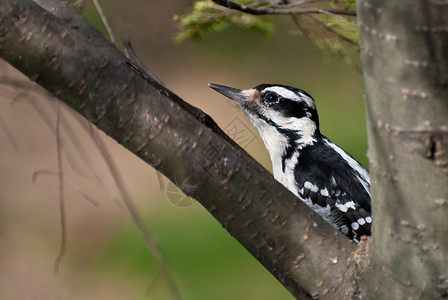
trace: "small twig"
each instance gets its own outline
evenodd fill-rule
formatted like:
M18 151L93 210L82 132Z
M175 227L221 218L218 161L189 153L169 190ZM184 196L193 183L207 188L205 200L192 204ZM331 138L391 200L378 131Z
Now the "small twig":
M39 87L38 85L28 82L30 81L5 76L1 75L0 78L0 84L18 89L20 90L13 98L12 103L24 98L28 104L32 106L32 107L43 120L53 134L56 135L55 129L51 121L52 117L52 114L47 113L45 109L42 107L41 102L34 99L30 101L27 98L32 90ZM60 118L61 125L74 147L69 149L75 149L84 163L93 178L89 178L99 186L106 190L111 196L112 194L111 189L104 183L100 175L94 165L89 153L79 139L67 120L64 118ZM89 177L87 173L83 171L67 149L64 145L64 141L60 140L58 144L63 148L65 156L72 170L83 177ZM47 97L49 103L52 101L48 93L42 89L38 89L33 91ZM0 129L4 130L10 140L13 136L7 132L7 128L3 126L1 118L0 120ZM76 113L71 115L80 123L86 122L85 118L80 118ZM11 140L14 150L17 150L17 144ZM50 107L54 109L54 114L57 114L55 105ZM63 106L63 103L58 104Z
M89 176L83 172L78 163L74 163L70 156L66 156L71 168L75 172L82 176L91 180L100 187L104 189L110 196L112 198L114 198L114 193L111 187L105 183L102 177L94 163L94 161L86 148L79 138L66 118L62 118L61 121L62 128L64 129L67 136L73 146L71 149L75 149L87 169L92 177ZM72 117L76 119L80 125L87 124L86 120L77 114L73 114L69 107L67 112L70 113ZM67 147L65 153L67 155L68 154Z
M12 104L23 98L37 113L44 121L54 136L56 135L56 131L51 121L52 117L41 105L41 101L29 100L27 99L31 90L40 87L37 85L32 83L28 80L24 80L1 75L0 76L0 84L17 89L20 91L13 97ZM112 194L111 189L103 182L101 177L94 165L90 157L89 153L85 148L68 122L64 117L59 120L64 130L74 147L70 148L76 150L87 168L93 176L92 180L94 180L97 185L103 187L111 196ZM89 175L79 167L79 165L68 151L64 151L65 156L72 170L76 173L84 177ZM0 117L0 128L4 131L11 143L14 150L18 152L18 146L8 128ZM47 98L50 104L52 101L48 94L49 93L42 89L37 89L33 91L34 94L41 94ZM77 114L71 114L81 123L87 121L83 118L79 118ZM62 150L67 150L68 147L64 147L64 140L59 140L59 144L62 148ZM54 113L57 114L57 109L53 104L50 108L54 109ZM75 189L78 188L68 182L64 182L70 185ZM87 199L87 195L82 196ZM63 103L59 103L59 105L63 105ZM93 203L94 201L88 200Z
M32 83L28 80L21 79L10 77L6 75L0 75L0 83L1 85L5 85L7 87L16 88L14 89L28 90L36 86L36 85Z
M345 36L339 33L323 21L315 16L311 15L307 15L307 17L322 25L324 29L331 33L335 35L344 41L352 45L356 45L356 42ZM291 16L292 19L294 23L298 28L305 36L308 40L313 40L313 35L314 35L310 30L305 27L301 25L296 16ZM355 64L349 64L356 70L354 71L360 72L360 68ZM341 54L338 55L341 57Z
M158 177L159 187L160 191L163 192L165 191L165 186L163 181L163 177L161 173L157 171L156 170L157 179Z
M356 21L355 21L345 18L338 14L336 14L328 10L321 10L321 13L324 14L328 15L341 20L355 24L357 24Z
M170 100L174 102L178 105L184 110L191 114L195 118L204 125L209 128L224 139L229 143L239 147L237 143L233 140L224 132L222 130L211 117L198 108L184 101L176 95L171 92L165 85L161 85L157 80L148 75L130 62L128 60L126 63L129 67L143 78L149 84L154 87L162 91L163 90L165 94L170 96L172 98Z
M267 14L266 9L262 8L253 8L242 4L227 0L211 0L215 3L228 8L231 9L236 10L250 14L257 15Z
M303 6L303 5L311 3L321 1L319 0L301 0L303 1L292 2L294 3L289 3L285 1L286 2L285 4L273 5L271 6L274 8L280 8L284 7L286 8L299 6Z
M39 101L27 101L27 103L33 107L33 108L43 120L47 126L50 130L52 134L56 136L56 131L51 121L52 115L44 109ZM76 163L74 158L70 152L66 150L69 147L65 147L64 141L60 138L59 143L63 151L65 149L64 153L69 165L73 171L81 175L81 176L85 176L85 172L82 171L78 163ZM60 126L64 127L65 120L61 119L60 122L61 122ZM51 102L52 100L49 96L47 101ZM87 163L88 169L93 167ZM55 109L55 114L57 114L57 109ZM84 155L80 152L80 156ZM58 99L53 101L59 101ZM58 104L62 106L62 103ZM79 151L76 147L75 149Z
M205 24L211 21L212 20L223 17L226 17L234 13L234 10L228 9L225 11L217 13L202 13L198 14L201 18L200 17L200 22L201 24Z
M99 14L104 25L105 26L111 41L114 45L118 45L116 43L116 40L114 36L113 31L102 9L98 1L99 0L93 0L93 2Z
M81 13L83 11L85 3L85 0L78 0L76 1L72 4L72 5L76 7L76 6L78 7L78 11Z
M32 90L38 86L36 85L30 85L29 87L25 89L25 88L17 93L11 100L11 104L14 104L17 100L26 95Z
M298 29L298 30L302 32L307 39L311 40L313 35L313 33L307 28L302 25L299 20L299 16L291 15L291 18L294 23ZM306 17L310 17L309 15Z
M95 184L103 189L113 198L114 198L112 189L103 181L94 164L89 153L85 148L71 127L69 123L65 118L61 118L60 121L61 130L64 129L69 139L73 145L73 147L67 147L62 139L58 140L69 165L72 170L79 175L92 180ZM52 115L45 110L40 103L40 101L29 101L25 97L25 100L37 113L43 120L50 130L53 135L56 136L56 131L51 121ZM88 173L81 168L81 164L73 157L74 153L72 153L67 149L74 149L82 160L87 169ZM76 114L71 115L82 125L88 122L85 119ZM57 108L53 106L50 107L54 109L54 113L57 114ZM48 102L52 101L51 97L47 97ZM16 96L14 101L17 101L18 96ZM22 93L27 97L27 93ZM63 103L58 104L63 106Z
M222 12L227 13L230 11L233 11L233 9L230 9L226 7L219 4L212 3L208 2L201 3L203 7L215 10L218 10Z
M157 287L157 285L161 278L161 273L159 270L155 275L154 277L149 284L146 290L146 294L148 297L148 299L150 295L151 297L151 292L155 290L155 287Z
M80 158L92 176L92 178L83 172L79 163L74 163L69 160L72 170L84 177L89 177L93 182L99 186L104 188L111 196L112 194L111 189L105 184L100 173L95 165L91 156L85 146L80 140L78 136L74 131L72 127L68 121L64 117L61 121L62 128L64 129L65 133L74 147L69 147L75 150L78 154ZM73 116L80 122L81 120L76 114L71 114L71 110L69 108L68 112ZM68 151L66 146L65 153L69 152ZM81 119L84 121L85 123L85 119Z
M66 227L66 217L65 208L64 193L63 174L62 147L60 143L60 134L61 136L60 127L60 120L61 114L59 101L56 102L57 107L56 124L56 137L57 155L58 177L59 204L60 212L61 238L61 242L59 252L55 260L54 265L54 270L55 274L59 275L59 267L62 260L65 255L66 249L66 238L67 234Z
M164 85L162 81L153 73L146 66L139 58L136 53L130 41L130 39L125 37L126 38L122 38L122 42L125 49L125 53L126 57L132 61L136 68L133 68L136 70L141 73L146 78L150 78L154 80L160 84L160 85Z
M16 140L15 141L14 136L11 131L7 124L5 123L1 117L0 118L0 128L4 133L9 141L14 151L17 152L18 150L18 148Z
M162 274L174 299L181 299L180 295L173 280L169 274L166 260L156 241L149 232L139 214L137 209L128 192L116 166L106 147L98 135L93 129L92 125L90 123L89 125L91 129L92 137L103 157L106 162L110 172L121 195L125 205L130 215L132 220L142 234L151 253L157 264L160 274Z
M320 19L314 16L308 16L311 18L315 21L319 23L327 30L340 38L344 41L350 44L354 45L358 44L357 43L343 35L337 32L336 30Z
M58 171L54 172L43 170L39 170L34 173L32 179L33 183L41 173L42 174L58 176L58 183L61 231L61 242L59 251L54 263L54 270L55 274L59 274L59 267L66 253L67 237L66 212L64 194L64 182L72 187L84 198L93 204L98 205L96 201L92 199L70 180L63 175L63 142L61 138L61 132L64 127L75 147L80 153L81 157L85 158L86 151L80 150L79 146L81 145L79 141L67 122L61 116L62 111L60 102L56 100L56 130L51 124L49 115L34 101L28 101L32 106L43 119L56 137L57 151L57 159ZM93 134L95 143L104 157L132 219L143 235L149 249L156 261L163 278L167 283L169 289L172 295L173 299L181 299L174 282L169 274L165 260L155 240L146 229L144 224L138 213L138 212L126 190L113 162L104 145L96 134ZM29 89L33 88L34 85L25 90L22 94L27 95ZM92 127L88 124L90 128L89 133L93 132ZM14 98L22 97L21 93ZM1 83L9 84L9 82L0 82ZM22 82L14 82L18 85ZM85 163L90 160L84 160Z
M95 200L90 197L87 193L80 189L80 187L76 185L76 183L72 180L64 176L63 177L64 183L69 185L70 186L82 197L89 202L95 206L99 206L99 202ZM51 171L47 170L38 170L33 173L32 178L32 183L35 183L40 175L58 176L60 175L56 172Z
M356 11L349 11L342 9L337 9L327 8L329 9L313 8L298 9L295 7L278 5L274 6L259 7L255 8L231 1L227 0L211 0L214 2L225 7L236 10L246 13L254 15L263 15L267 14L276 15L287 15L310 14L317 14L330 13L335 15L339 15L356 16Z

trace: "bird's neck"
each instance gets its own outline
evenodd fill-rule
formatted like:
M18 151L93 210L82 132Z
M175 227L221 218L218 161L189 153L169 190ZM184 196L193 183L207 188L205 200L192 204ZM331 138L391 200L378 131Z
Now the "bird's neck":
M314 123L290 124L285 124L285 126L273 126L264 122L260 122L256 118L256 122L252 122L258 131L270 155L274 174L274 178L280 182L292 191L296 193L294 190L294 168L297 162L300 150L304 147L314 144L321 136L319 131L316 127Z

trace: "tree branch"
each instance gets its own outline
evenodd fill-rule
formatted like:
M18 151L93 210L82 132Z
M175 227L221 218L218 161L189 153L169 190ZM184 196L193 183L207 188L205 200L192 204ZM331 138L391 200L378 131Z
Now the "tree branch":
M17 69L52 93L125 147L172 180L185 183L181 187L186 194L196 199L297 298L316 297L334 299L336 293L341 291L342 273L351 268L349 256L356 246L319 217L285 188L220 130L212 119L200 110L188 104L155 80L143 80L126 64L127 58L97 32L66 2L58 1L58 5L46 10L30 0L4 0L0 8L0 55ZM56 0L38 0L47 3Z

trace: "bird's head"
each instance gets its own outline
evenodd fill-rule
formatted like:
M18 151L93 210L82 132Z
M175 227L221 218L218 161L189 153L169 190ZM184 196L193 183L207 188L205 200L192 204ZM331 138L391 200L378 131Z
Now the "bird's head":
M304 91L297 88L276 84L262 84L250 89L242 90L221 85L209 83L210 87L229 98L246 113L252 123L258 130L268 148L274 143L280 142L283 136L290 144L293 140L298 146L306 144L311 144L320 136L318 116L314 100L309 94Z

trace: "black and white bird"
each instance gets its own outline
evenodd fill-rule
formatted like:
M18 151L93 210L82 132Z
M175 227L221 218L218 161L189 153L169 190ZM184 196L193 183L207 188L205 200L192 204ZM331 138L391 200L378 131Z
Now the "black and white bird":
M370 189L369 173L364 167L347 153L320 133L318 115L315 103L311 95L300 89L278 84L262 84L251 89L241 90L221 85L209 83L210 87L229 98L243 110L262 138L272 160L274 178L291 191L316 212L345 235L357 242L364 235L370 235L372 219L371 214Z

